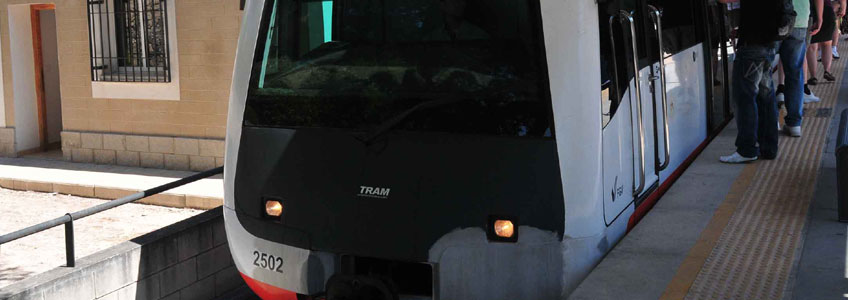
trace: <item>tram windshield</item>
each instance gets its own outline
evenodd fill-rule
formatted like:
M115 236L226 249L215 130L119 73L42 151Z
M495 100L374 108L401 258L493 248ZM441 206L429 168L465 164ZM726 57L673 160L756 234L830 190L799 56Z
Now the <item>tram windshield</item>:
M551 135L551 109L541 32L538 0L333 0L327 1L269 0L260 30L245 115L245 126L300 128L337 128L364 132L375 131L392 121L391 130L544 137Z

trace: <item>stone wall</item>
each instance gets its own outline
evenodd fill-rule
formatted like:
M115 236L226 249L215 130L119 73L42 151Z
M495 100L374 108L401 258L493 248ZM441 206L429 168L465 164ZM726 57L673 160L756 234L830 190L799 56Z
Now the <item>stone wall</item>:
M77 268L60 267L13 284L0 290L0 299L18 300L29 299L47 300L58 299L94 300L141 299L155 300L160 299L174 300L185 299L213 299L245 285L231 258L226 238L221 208L217 208L114 247L77 260Z
M224 165L224 140L213 139L136 135L108 133L86 132L62 131L62 147L64 158L70 161L85 163L108 164L113 164L136 167L159 168L178 170L203 171Z
M0 128L0 157L16 157L15 136L15 128Z

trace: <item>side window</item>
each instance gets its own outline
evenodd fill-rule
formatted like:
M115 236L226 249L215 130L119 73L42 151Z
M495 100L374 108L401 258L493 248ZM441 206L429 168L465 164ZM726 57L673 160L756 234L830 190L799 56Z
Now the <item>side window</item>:
M622 10L633 11L636 6L636 0L623 0L621 1L611 1L599 5L599 34L601 79L600 86L601 90L602 126L606 127L615 114L633 76L632 67L628 64L632 62L632 47L628 47L631 43L631 37L629 33L625 34L617 12ZM611 24L610 17L615 17Z
M671 55L680 52L693 46L699 42L699 32L695 26L696 19L694 6L696 1L666 0L647 0L648 4L653 6L662 11L663 43L663 52L667 55ZM653 33L650 38L655 39Z
M91 71L92 81L119 82L171 82L170 50L169 43L168 15L174 13L168 11L166 0L105 0L101 1L88 1L89 34L91 53Z

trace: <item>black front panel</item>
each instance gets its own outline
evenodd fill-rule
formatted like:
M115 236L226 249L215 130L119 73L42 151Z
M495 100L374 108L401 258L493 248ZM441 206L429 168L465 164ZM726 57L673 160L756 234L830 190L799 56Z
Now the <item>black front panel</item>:
M489 215L516 216L522 225L557 233L562 238L564 222L564 207L555 141L551 139L511 138L488 136L454 135L402 132L392 132L367 145L348 132L323 129L289 129L244 127L242 135L235 181L235 199L239 219L248 231L261 238L290 245L314 250L399 260L426 261L430 247L441 237L454 230L472 227L485 228ZM281 219L263 218L264 198L281 199L285 208ZM388 189L388 193L366 192L364 187Z

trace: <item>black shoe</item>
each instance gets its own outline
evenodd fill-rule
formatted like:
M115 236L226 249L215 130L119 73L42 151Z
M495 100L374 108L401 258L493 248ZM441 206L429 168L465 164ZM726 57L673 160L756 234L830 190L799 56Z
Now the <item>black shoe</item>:
M813 77L811 78L807 81L808 86L809 85L813 85L813 86L817 85L817 82L818 84L817 78Z
M828 81L835 81L836 78L830 73L826 71L825 71L822 77Z
M770 160L774 160L776 158L777 154L765 153L761 153L761 155L759 157L762 159Z

